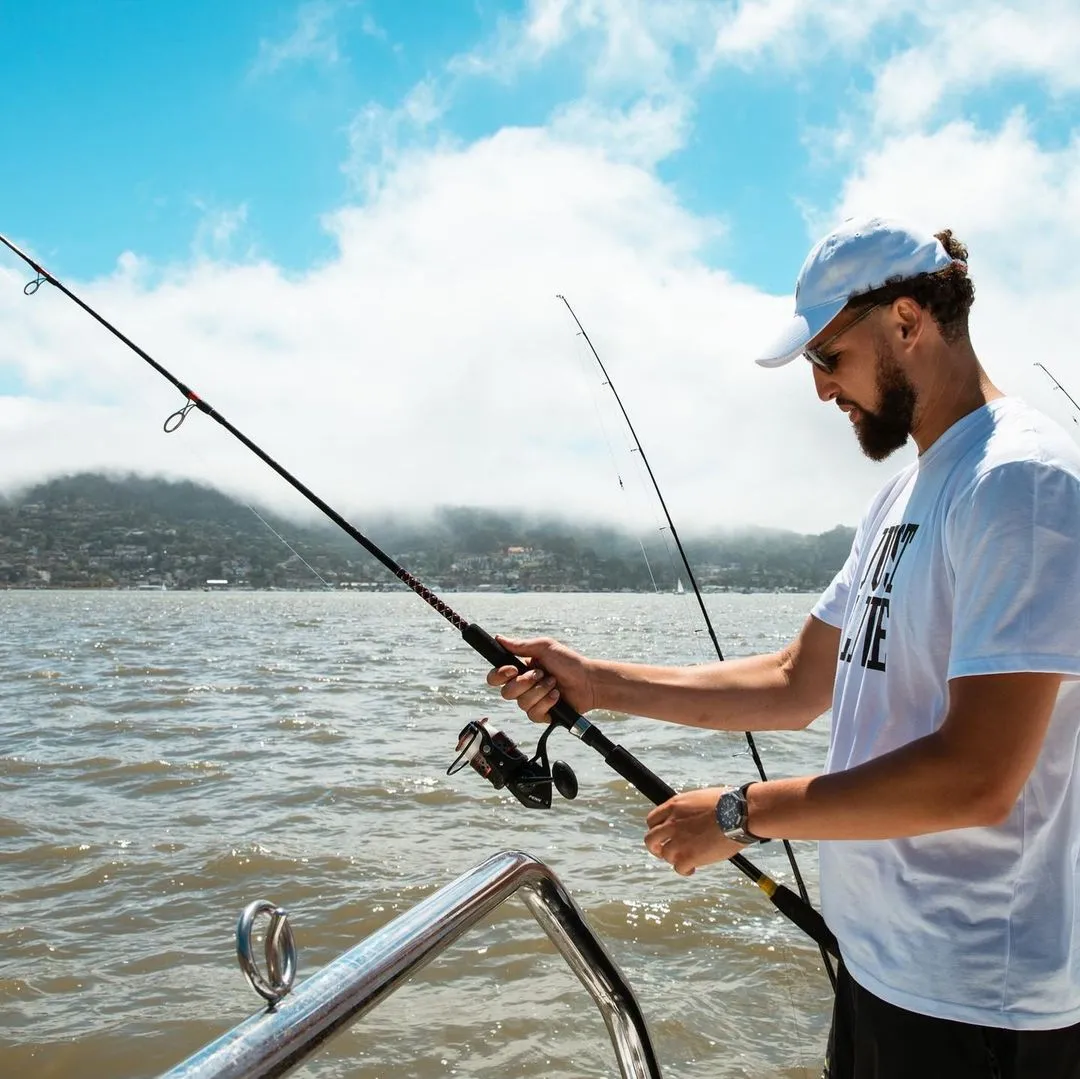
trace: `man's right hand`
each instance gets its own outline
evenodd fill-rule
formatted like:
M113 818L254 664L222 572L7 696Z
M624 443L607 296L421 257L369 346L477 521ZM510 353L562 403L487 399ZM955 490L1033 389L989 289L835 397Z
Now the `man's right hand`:
M529 669L521 674L512 665L496 668L487 674L487 684L501 689L502 698L516 702L533 722L548 723L548 713L560 697L581 714L597 706L590 660L551 638L518 640L497 636L499 642L528 665Z

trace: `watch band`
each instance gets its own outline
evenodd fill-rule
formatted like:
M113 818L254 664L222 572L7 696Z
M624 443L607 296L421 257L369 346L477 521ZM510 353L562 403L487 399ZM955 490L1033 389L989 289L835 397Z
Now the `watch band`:
M718 800L715 813L718 825L727 838L744 845L768 842L767 838L758 836L751 832L747 826L748 814L748 805L746 797L747 788L755 781L750 781L738 788L723 792Z

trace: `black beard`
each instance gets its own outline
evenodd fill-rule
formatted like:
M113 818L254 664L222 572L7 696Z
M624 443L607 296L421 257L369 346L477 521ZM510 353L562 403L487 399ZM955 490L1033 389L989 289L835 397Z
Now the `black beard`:
M877 363L879 407L875 412L860 409L861 415L854 424L860 446L866 456L875 461L881 461L906 444L911 432L916 404L916 392L906 375L882 341L874 344Z

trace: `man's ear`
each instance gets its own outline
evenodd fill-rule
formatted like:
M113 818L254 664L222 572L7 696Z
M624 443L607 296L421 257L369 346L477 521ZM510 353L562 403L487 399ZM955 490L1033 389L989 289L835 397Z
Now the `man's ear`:
M913 300L907 297L901 297L894 303L894 314L897 320L902 342L912 345L921 335L925 327L926 311Z

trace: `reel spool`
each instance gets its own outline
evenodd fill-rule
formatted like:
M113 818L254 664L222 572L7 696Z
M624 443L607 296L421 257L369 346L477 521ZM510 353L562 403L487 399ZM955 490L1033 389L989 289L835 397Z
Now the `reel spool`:
M553 786L565 799L574 799L578 792L577 776L567 763L559 760L549 764L545 742L556 724L549 725L541 736L534 756L529 759L505 732L488 726L488 718L470 722L458 734L457 756L447 770L449 776L468 765L497 789L507 788L521 804L528 808L547 809L551 807Z

